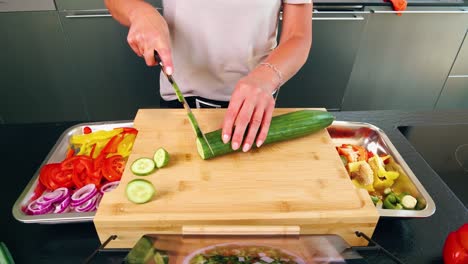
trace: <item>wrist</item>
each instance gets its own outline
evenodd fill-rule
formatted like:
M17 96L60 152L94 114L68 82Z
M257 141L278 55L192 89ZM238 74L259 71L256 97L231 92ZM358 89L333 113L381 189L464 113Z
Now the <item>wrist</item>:
M267 88L269 93L274 93L283 84L282 73L273 65L269 63L262 63L253 71L258 73L262 78L266 84L268 84Z

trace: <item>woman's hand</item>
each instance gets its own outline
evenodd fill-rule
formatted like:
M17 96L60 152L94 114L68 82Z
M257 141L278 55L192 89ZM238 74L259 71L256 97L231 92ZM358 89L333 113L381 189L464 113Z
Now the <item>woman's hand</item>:
M155 8L148 4L145 3L135 8L129 15L130 27L127 40L134 52L139 56L144 58L148 66L153 66L157 63L154 57L154 50L157 50L160 56L167 74L171 75L173 71L173 65L170 46L170 38L168 26L165 20Z
M260 66L238 82L232 95L224 120L222 138L223 142L228 143L230 139L233 150L237 150L243 143L242 150L245 152L250 150L256 138L255 144L259 147L264 143L267 136L275 104L275 101L272 95L273 91L280 85L280 79L272 69L264 66Z

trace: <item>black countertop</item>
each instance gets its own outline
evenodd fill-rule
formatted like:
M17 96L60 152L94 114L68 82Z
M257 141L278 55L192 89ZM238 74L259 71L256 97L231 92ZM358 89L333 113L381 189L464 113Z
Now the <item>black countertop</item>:
M0 155L2 167L2 185L3 189L0 193L0 211L2 227L0 233L0 240L6 243L17 263L81 263L100 244L93 223L49 225L24 224L15 220L11 212L12 206L36 170L64 130L79 122L70 123L15 125L0 125L0 135L2 139L2 150ZM436 213L430 217L418 219L381 218L373 236L375 240L406 263L442 263L442 247L447 235L468 221L468 210L408 142L404 136L397 130L397 126L403 125L468 123L468 111L440 112L426 112L372 111L370 112L335 112L337 120L359 121L372 123L385 131L392 142L436 203ZM95 263L119 263L126 253L106 253L98 253ZM380 253L365 253L368 263L393 263L381 253Z

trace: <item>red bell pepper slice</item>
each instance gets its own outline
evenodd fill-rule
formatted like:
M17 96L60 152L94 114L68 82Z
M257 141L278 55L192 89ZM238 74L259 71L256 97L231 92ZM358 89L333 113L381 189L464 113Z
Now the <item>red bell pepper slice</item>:
M83 128L83 133L86 134L88 134L92 133L92 129L90 127L86 126Z
M117 129L123 129L122 133L125 134L137 134L138 132L138 130L134 128L130 127L121 127L119 128L114 128Z

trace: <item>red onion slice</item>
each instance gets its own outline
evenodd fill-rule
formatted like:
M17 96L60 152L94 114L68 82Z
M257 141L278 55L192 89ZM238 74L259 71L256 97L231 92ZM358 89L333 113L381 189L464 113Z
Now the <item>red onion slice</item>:
M68 211L69 210L69 206L71 201L71 199L70 197L66 197L62 202L54 204L55 207L54 212L55 213L63 213Z
M96 205L96 201L98 197L97 195L96 195L84 203L76 207L75 206L75 211L78 212L88 212L94 209Z
M53 209L51 205L52 204L45 205L41 205L36 202L36 200L35 200L28 205L27 210L28 214L35 215L40 215L50 213Z
M88 184L81 188L76 191L71 197L71 204L76 207L81 205L85 203L95 196L97 192L97 187L93 184Z
M51 204L63 201L63 200L69 196L69 189L65 188L66 187L61 187L52 192L49 192L44 194L38 199L37 200L38 203L42 205Z
M106 192L109 192L115 189L119 185L120 181L113 181L115 182L110 182L103 185L100 189L100 191L102 194Z

